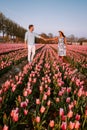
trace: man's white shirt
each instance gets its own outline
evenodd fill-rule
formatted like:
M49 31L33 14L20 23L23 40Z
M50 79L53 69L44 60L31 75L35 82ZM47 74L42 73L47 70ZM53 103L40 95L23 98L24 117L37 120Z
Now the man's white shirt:
M41 37L37 34L33 32L27 31L25 34L25 41L27 41L27 44L30 45L34 45L35 43L35 39L36 37L39 38Z

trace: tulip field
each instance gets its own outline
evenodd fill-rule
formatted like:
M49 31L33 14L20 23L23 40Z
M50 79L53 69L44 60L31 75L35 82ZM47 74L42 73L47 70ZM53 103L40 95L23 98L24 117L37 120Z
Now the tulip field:
M87 130L87 46L73 45L67 45L67 55L64 63L58 56L58 52L57 44L36 44L36 54L32 63L27 63L27 48L24 48L24 44L0 44L0 100L0 130ZM14 72L10 73L15 66L18 67L22 64L22 67L20 71L13 75ZM3 80L4 76L7 78ZM8 74L8 77L5 76Z

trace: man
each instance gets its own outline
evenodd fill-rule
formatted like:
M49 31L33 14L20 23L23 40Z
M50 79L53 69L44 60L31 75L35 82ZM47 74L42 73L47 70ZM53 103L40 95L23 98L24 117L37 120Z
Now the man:
M26 47L28 43L28 62L32 62L35 54L35 37L40 38L44 40L46 40L44 38L40 36L33 32L34 30L34 25L29 25L29 29L25 34L25 47Z

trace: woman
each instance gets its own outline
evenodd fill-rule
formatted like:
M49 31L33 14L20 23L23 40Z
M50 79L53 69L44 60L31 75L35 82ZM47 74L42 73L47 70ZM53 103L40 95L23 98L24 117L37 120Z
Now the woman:
M66 41L66 37L62 31L59 31L58 44L58 54L61 59L62 57L63 62L64 60L64 56L66 56L66 45L67 45Z
M58 52L59 58L61 58L64 63L64 56L66 56L66 48L67 42L66 41L66 37L62 31L59 31L59 37L51 38L47 40L53 40L58 42Z

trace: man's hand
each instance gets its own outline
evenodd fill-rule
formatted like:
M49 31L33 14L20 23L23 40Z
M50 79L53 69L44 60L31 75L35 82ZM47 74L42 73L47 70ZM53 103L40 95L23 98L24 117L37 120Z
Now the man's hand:
M58 40L58 37L53 37L55 38L49 38L45 40L47 41L54 41Z
M45 38L41 36L40 38L45 41L49 41L51 39Z
M26 50L27 46L26 41L24 47Z
M40 37L41 39L45 41L47 40L41 36Z
M48 40L44 38L44 41L48 41Z

